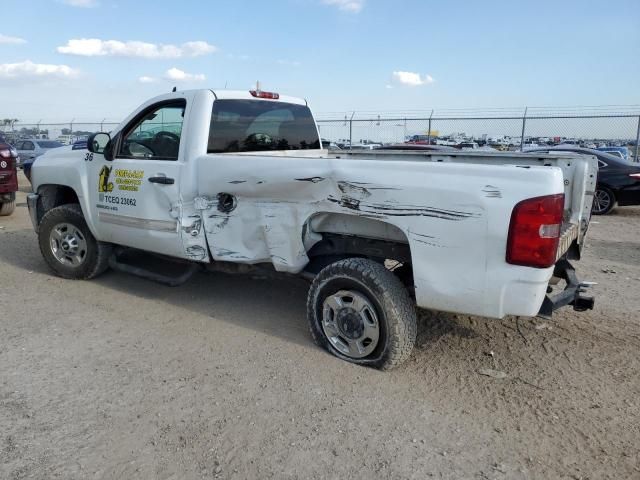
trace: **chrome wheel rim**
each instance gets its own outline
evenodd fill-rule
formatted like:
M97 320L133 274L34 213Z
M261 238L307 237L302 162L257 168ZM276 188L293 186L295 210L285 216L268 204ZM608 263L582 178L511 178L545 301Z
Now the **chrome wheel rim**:
M612 199L610 195L606 191L602 190L596 190L594 197L594 206L593 210L598 213L605 211L610 207Z
M323 306L322 327L325 335L334 348L344 355L353 358L364 358L373 352L378 343L380 335L380 328L378 316L372 303L363 295L357 292L349 290L341 290L325 299Z
M59 223L51 231L49 238L51 251L53 255L61 264L76 267L82 264L86 257L87 253L87 244L85 236L78 228L71 224L67 223Z

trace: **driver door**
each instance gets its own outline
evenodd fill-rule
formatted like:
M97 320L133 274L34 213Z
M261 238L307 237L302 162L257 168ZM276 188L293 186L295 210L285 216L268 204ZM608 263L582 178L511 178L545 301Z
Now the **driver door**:
M145 109L114 137L114 161L106 161L103 155L95 155L91 162L93 176L90 180L90 190L93 197L91 204L95 210L95 224L100 239L117 244L177 257L186 257L180 234L180 174L184 164L183 159L182 131L187 103L183 98L155 104Z

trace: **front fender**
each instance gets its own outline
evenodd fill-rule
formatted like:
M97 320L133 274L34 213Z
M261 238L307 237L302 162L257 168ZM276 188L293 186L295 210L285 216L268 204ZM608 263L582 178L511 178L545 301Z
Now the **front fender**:
M33 191L39 194L39 208L42 208L42 215L48 210L63 203L69 203L69 198L64 192L70 190L75 194L75 200L79 203L86 222L92 234L96 237L95 219L92 214L87 193L89 188L87 170L85 164L86 151L74 150L69 147L60 147L49 151L39 157L33 164L31 170L31 180Z

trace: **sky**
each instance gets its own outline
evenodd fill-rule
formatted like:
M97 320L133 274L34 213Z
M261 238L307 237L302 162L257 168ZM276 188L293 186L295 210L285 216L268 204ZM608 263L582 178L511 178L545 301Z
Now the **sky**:
M0 118L17 118L23 122L120 120L149 98L173 89L210 88L251 89L259 79L262 89L306 98L315 112L373 111L377 112L498 107L596 105L640 105L640 0L564 0L556 1L459 0L455 2L424 0L228 0L207 1L185 0L1 0L0 9L4 21L0 24Z

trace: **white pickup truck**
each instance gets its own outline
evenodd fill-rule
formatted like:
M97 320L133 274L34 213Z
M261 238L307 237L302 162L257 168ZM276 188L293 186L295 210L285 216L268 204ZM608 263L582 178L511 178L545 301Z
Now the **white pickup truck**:
M571 304L577 311L593 307L593 298L582 295L584 290L568 260L579 259L589 222L597 171L596 158L512 153L413 151L328 152L321 149L318 129L306 101L263 91L196 90L170 93L145 102L112 132L93 134L85 151L63 147L40 156L32 171L33 193L28 196L28 207L45 261L60 277L89 280L110 267L169 284L179 284L200 267L228 272L264 268L303 276L311 281L306 312L314 340L336 356L355 363L382 368L394 367L408 357L416 340L416 307L492 317L550 315L554 309ZM136 264L134 251L152 252L158 261ZM183 270L170 276L162 267L178 262Z

